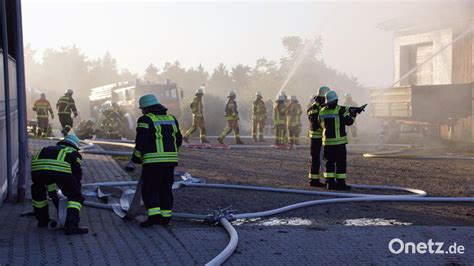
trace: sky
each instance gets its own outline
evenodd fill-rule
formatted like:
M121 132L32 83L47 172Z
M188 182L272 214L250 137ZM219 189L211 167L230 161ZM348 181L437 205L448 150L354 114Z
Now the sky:
M41 54L46 48L56 48L76 44L90 59L104 55L108 50L117 60L119 69L126 68L141 75L150 63L161 68L165 62L173 62L179 60L184 68L195 67L201 63L209 73L221 62L228 66L239 64L254 65L256 60L262 57L277 61L286 53L280 42L283 36L298 36L305 38L322 37L323 43L322 59L331 67L357 77L362 85L369 87L390 85L393 81L393 33L378 29L377 25L383 21L404 15L413 5L405 2L267 2L180 2L74 1L68 0L56 1L27 0L23 2L24 40Z

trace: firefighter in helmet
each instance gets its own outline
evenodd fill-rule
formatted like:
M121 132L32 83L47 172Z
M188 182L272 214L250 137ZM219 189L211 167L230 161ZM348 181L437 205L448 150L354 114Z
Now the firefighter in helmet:
M191 103L190 108L193 115L193 119L192 126L185 133L183 137L183 141L188 142L190 136L199 128L200 132L200 143L210 143L206 138L206 130L205 126L204 115L203 100L202 100L204 93L203 86L196 91L195 97Z
M348 139L346 133L346 126L352 125L357 115L364 111L365 105L361 107L348 107L338 105L338 97L335 91L328 91L325 96L325 100L326 106L321 109L319 113L319 122L322 129L322 142L324 149L324 156L326 163L326 168L323 176L326 178L327 189L348 190L352 188L346 184L346 156L347 158L346 146Z
M54 119L54 116L53 111L49 102L46 98L45 93L41 93L40 98L34 104L33 109L36 113L37 123L37 136L41 137L42 136L48 136L49 130L49 114L51 115L51 119Z
M62 132L65 137L68 133L73 127L73 120L71 116L71 112L72 113L74 114L74 118L78 116L78 114L74 99L72 98L73 92L73 90L69 89L68 89L64 95L60 97L56 105L56 107L58 111L58 115L62 128Z
M275 132L275 144L277 145L281 145L285 144L285 138L287 109L285 103L285 99L283 95L279 95L276 101L275 102L273 109L273 117Z
M182 143L182 135L181 135L178 122L174 116L167 114L167 108L160 103L154 94L143 95L139 100L139 106L143 114L138 120L137 124L135 146L132 158L132 163L142 164L142 196L147 212L148 216L147 220L140 223L140 227L149 227L153 225L160 225L165 226L169 224L172 216L173 200L172 187L174 180L174 170L178 163L178 149Z
M67 197L67 212L64 230L66 235L84 234L88 233L88 229L79 227L80 215L84 200L81 190L81 184L82 172L81 168L82 162L82 158L79 152L79 139L74 135L70 134L53 146L45 147L36 152L31 163L31 171L32 183L31 187L32 203L38 227L46 227L50 219L49 216L47 194L51 198L53 203L58 208L59 200L57 193L57 186L61 190L62 194Z
M319 181L320 179L321 156L322 140L322 130L319 123L319 113L321 109L325 106L325 94L331 90L327 87L324 86L319 88L318 95L315 96L313 102L307 111L308 118L310 125L308 135L310 139L310 147L311 161L309 173L310 186L317 187L324 187L327 185Z
M288 143L291 145L299 145L299 138L301 131L302 124L301 123L302 108L299 102L298 101L296 96L291 96L291 101L287 108L287 123L288 139Z
M231 90L228 94L227 99L228 97L228 100L225 107L225 116L227 120L228 125L227 126L221 134L218 139L218 143L224 144L223 141L226 136L233 131L234 131L234 133L236 144L244 144L240 138L239 120L238 109L237 111L236 95L235 91Z
M265 102L261 99L263 98L261 92L257 92L256 95L256 99L253 103L252 122L253 120L252 130L252 134L253 140L254 142L261 141L259 142L264 142L264 133L265 123L267 119L267 111Z

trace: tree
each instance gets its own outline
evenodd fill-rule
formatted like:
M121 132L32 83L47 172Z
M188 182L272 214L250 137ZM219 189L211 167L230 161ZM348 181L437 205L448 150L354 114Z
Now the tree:
M145 70L145 74L143 78L145 82L155 83L158 82L159 78L158 71L159 73L159 69L155 67L151 62L150 64Z
M230 77L227 69L223 63L220 63L214 70L208 82L208 86L207 87L209 92L219 96L222 96L227 94L228 90L232 89L233 82L232 81L231 77Z

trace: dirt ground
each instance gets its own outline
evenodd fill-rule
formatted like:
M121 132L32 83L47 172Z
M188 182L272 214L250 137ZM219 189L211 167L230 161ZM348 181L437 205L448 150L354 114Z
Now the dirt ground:
M293 150L261 149L198 149L182 148L180 152L180 164L177 170L188 172L194 176L202 178L208 183L226 183L315 190L308 186L309 148ZM446 196L451 197L474 196L474 162L467 160L417 160L395 159L366 159L361 154L370 150L353 149L349 148L348 159L348 182L356 184L400 186L425 190L429 196ZM345 203L317 206L291 211L277 216L281 218L298 218L310 220L312 225L344 224L347 219L378 218L417 225L445 225L474 226L474 203L370 203ZM175 191L175 212L207 214L214 210L229 207L239 213L267 210L309 200L320 199L322 197L264 192L199 188L182 188ZM384 194L382 191L354 189L352 192ZM126 158L117 157L117 162L124 167L127 163ZM106 149L117 150L121 147L100 145ZM130 175L135 179L139 177L140 168ZM455 152L451 148L450 153Z

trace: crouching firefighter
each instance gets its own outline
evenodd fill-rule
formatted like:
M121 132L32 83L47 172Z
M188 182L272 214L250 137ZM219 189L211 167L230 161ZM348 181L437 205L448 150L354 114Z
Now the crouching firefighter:
M38 227L46 227L50 219L48 209L47 192L57 209L59 201L57 193L57 186L61 189L62 193L67 197L67 212L65 224L65 235L85 234L88 233L88 228L79 227L80 213L84 200L81 190L81 184L82 172L81 167L82 161L82 157L79 153L79 139L74 135L68 135L54 146L45 147L39 150L34 156L31 163L31 169L32 183L31 187L32 201L35 216L38 221Z
M351 187L346 184L346 158L347 154L346 149L346 145L348 141L345 127L353 124L356 116L363 111L364 111L365 105L357 108L351 108L338 105L338 97L335 91L330 91L326 93L325 98L326 106L322 108L319 114L319 122L322 129L322 142L324 149L324 156L326 163L326 168L323 176L326 178L327 189L349 190Z
M149 227L156 224L165 226L169 224L172 214L173 200L172 187L174 180L174 169L178 164L178 149L182 143L182 137L177 120L173 115L168 115L166 107L160 104L157 98L152 94L142 96L139 100L139 107L142 111L143 115L138 120L137 125L136 144L132 158L132 162L142 165L142 197L147 211L148 217L146 221L140 223L140 227Z
M310 139L310 147L311 161L309 173L310 186L317 187L325 187L326 185L320 181L320 176L319 178L321 163L322 134L322 130L319 123L319 115L320 111L325 105L325 97L326 93L331 90L327 87L320 87L319 90L318 95L314 97L314 101L308 109L307 112L308 118L310 125L308 135Z

